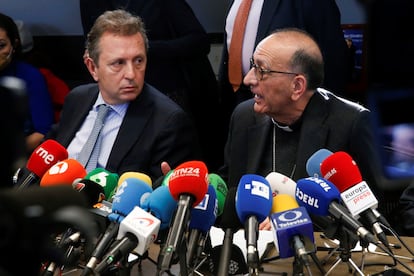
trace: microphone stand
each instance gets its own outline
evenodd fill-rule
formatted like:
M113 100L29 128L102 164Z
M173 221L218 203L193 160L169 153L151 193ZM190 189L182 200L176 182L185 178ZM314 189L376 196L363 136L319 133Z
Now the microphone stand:
M339 226L338 231L340 231L341 238L339 248L334 249L335 251L338 250L340 251L340 255L338 256L336 261L327 272L325 276L329 275L335 268L336 266L342 262L347 263L349 269L349 273L352 273L352 268L356 269L355 270L355 273L357 273L362 276L364 276L364 274L351 258L351 249L355 247L357 241L350 236L343 228L342 226Z

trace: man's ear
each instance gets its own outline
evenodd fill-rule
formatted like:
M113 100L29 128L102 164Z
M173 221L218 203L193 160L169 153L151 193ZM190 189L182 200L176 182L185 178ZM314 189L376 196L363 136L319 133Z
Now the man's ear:
M95 63L89 56L85 55L84 56L84 62L88 70L95 81L98 81L97 67Z
M307 82L306 77L302 75L298 75L296 76L295 76L292 82L293 93L292 94L292 100L296 101L306 92Z

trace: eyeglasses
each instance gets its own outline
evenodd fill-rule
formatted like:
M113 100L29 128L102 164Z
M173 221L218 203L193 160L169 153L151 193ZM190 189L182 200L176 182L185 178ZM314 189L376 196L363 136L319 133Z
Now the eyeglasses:
M299 75L298 73L282 71L280 71L265 69L261 68L260 66L255 63L253 58L251 58L250 61L250 68L254 68L255 75L258 80L263 80L263 78L265 74L276 73L284 74L295 75L295 76Z

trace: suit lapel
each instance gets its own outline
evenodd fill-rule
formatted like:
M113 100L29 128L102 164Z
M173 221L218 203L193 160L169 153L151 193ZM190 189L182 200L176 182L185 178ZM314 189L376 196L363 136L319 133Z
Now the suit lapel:
M247 166L246 170L254 172L258 171L261 161L262 156L266 146L267 137L269 133L271 125L271 119L267 116L263 116L258 119L260 120L256 126L249 128L248 133L248 142L247 140L248 148L248 155Z
M312 98L305 111L304 120L302 126L301 134L298 147L297 156L296 162L297 166L296 172L306 171L306 163L309 157L318 150L325 147L328 134L328 127L324 123L327 118L329 110L324 99L320 96L318 92L315 92L315 94Z
M144 85L144 89L137 99L131 102L128 108L112 149L116 149L116 152L112 151L108 159L107 168L111 170L115 171L119 164L121 164L123 159L134 145L141 135L143 134L146 123L151 117L153 113L153 101L150 97L148 89Z

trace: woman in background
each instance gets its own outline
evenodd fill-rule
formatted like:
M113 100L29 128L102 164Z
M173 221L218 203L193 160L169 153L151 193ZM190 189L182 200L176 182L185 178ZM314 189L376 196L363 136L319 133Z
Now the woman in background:
M22 52L21 43L18 28L13 19L5 14L0 13L0 77L9 76L16 77L25 81L28 103L28 109L24 126L24 133L26 137L27 153L32 152L41 142L45 135L50 129L54 121L52 103L50 95L48 91L45 79L38 69L20 59Z

